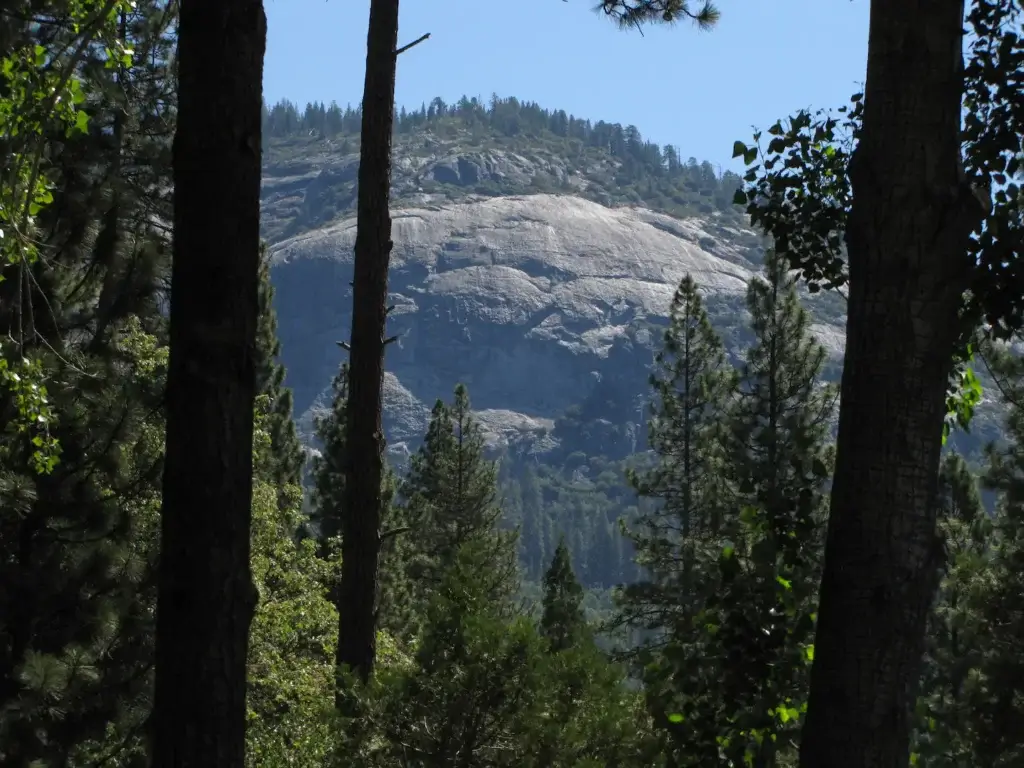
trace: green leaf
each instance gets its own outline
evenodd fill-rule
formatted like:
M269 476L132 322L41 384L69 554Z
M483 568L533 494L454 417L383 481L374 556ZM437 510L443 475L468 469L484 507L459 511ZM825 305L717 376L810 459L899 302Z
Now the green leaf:
M68 82L68 87L71 94L72 103L76 105L80 104L85 101L86 98L81 86L81 81L77 78L73 78Z
M738 157L745 156L748 151L747 147L743 142L739 141L735 141L733 148L732 158L736 158Z
M672 713L667 716L667 718L670 723L677 724L684 722L684 718L683 714L679 713Z
M76 114L74 128L81 133L87 133L88 129L89 115L83 110L78 110Z

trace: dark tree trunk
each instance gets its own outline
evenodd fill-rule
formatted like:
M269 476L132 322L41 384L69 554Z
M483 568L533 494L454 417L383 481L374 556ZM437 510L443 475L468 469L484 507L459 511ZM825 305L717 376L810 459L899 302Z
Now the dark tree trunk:
M849 171L855 199L848 229L850 295L837 456L808 714L803 731L800 768L899 768L909 762L909 713L920 668L927 617L937 587L936 498L946 388L958 329L957 313L970 274L965 245L982 212L964 179L960 163L963 0L876 0L872 3L863 132Z
M170 356L167 387L167 421L160 571L157 616L153 766L241 768L244 763L248 634L257 598L250 572L250 539L255 353L258 301L262 74L267 24L261 0L181 0L178 49L179 107L174 145L174 234L170 318Z
M391 249L390 186L399 1L395 0L371 0L362 114L360 164L358 174L357 231L354 259L353 303L348 390L346 446L348 451L342 521L342 559L339 600L338 668L355 670L364 681L372 674L375 658L376 609L384 455L382 420L382 391L389 261Z

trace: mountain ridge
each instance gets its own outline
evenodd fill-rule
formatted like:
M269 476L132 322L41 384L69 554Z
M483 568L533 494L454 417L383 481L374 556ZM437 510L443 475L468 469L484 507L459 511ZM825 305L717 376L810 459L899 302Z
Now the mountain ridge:
M575 194L607 206L634 205L678 217L718 214L725 224L742 224L743 212L732 204L733 194L742 181L734 172L717 173L712 163L683 158L679 149L646 141L637 127L578 118L561 110L545 109L534 103L494 96L487 105L466 96L450 106L438 98L418 110L397 112L394 136L392 205L396 207L458 201L472 194L486 197L557 192ZM303 112L286 100L264 110L264 235L271 243L353 212L361 116L358 109L309 103Z

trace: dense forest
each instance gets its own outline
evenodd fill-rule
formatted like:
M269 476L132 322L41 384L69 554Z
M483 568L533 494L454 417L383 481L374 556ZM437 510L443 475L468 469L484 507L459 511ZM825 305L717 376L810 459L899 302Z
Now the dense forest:
M940 267L948 253L1012 269L1007 235L1024 230L1018 175L1024 114L988 133L983 120L967 123L966 166L1001 175L990 206L953 233L888 236L865 188L833 120L803 113L774 127L765 154L740 146L753 169L741 179L642 140L640 132L505 98L398 110L367 81L373 120L394 115L395 137L420 130L499 133L519 147L553 142L615 158L615 173L587 190L688 215L750 216L773 242L745 293L749 343L737 359L727 353L693 278L679 282L650 373L645 450L614 458L568 449L557 465L487 451L464 384L440 393L408 468L383 467L373 512L352 504L354 468L381 439L380 415L363 411L356 331L334 381L332 409L317 422L318 456L299 443L281 359L270 266L259 226L261 146L273 157L316 133L387 169L362 110L283 103L267 108L259 97L266 28L260 0L26 0L0 8L0 414L0 764L13 768L374 766L513 767L952 768L1024 766L1024 367L1010 273L1000 275L1001 305L986 280L930 279L919 261L901 271L864 253L925 251ZM999 56L977 53L954 100L988 105L970 83L1018 79L1024 60L1017 10L976 2L970 19L979 38L1000 44ZM849 289L850 341L841 385L834 383L802 298L805 285ZM963 35L953 2L937 1L930 35L915 37L915 3L893 0L899 67L949 53L931 37ZM969 423L982 394L973 367L984 368L1005 414L1001 436L972 462L942 446ZM856 96L849 124L877 160L903 135L864 105L886 102L877 85ZM605 1L625 25L672 20L679 3ZM358 589L369 584L369 665L348 663ZM374 42L374 25L397 27L397 1L373 0L370 43L394 67L395 41ZM361 221L388 221L388 174L373 180L384 206L369 203L364 175L354 207ZM585 445L596 422L576 408L556 426ZM884 302L869 293L895 274L908 300ZM372 558L353 544L354 523L371 519ZM926 204L910 195L905 219L928 221ZM377 320L386 321L386 278ZM927 88L936 102L950 89Z

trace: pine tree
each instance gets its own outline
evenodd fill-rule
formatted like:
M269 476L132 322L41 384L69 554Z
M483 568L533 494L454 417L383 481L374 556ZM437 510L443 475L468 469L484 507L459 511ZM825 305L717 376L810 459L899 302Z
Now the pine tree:
M87 8L40 2L31 15L4 14L2 57L40 44L47 58L45 74L74 84L87 99L88 131L63 131L50 117L11 105L18 92L5 87L1 112L16 117L23 135L42 144L23 157L40 163L32 172L52 183L53 202L34 216L35 231L25 230L41 258L7 261L8 247L22 242L5 224L0 293L0 326L14 331L1 348L4 366L24 358L36 360L54 421L35 438L54 441L56 463L37 461L39 449L12 428L0 436L0 643L0 764L84 765L143 756L143 731L150 704L155 554L157 549L162 429L163 373L167 363L159 301L168 266L166 239L150 223L170 210L160 191L170 186L166 154L174 124L173 99L162 57L168 49L162 17L173 25L175 12L143 0L116 18L108 49L132 47L141 61L136 68L102 66L104 44L87 45L80 58L71 55L97 28ZM0 387L0 418L15 426L21 410L14 390ZM10 142L0 142L4 200L17 170L9 161ZM30 92L25 95L39 105L53 103ZM35 119L45 122L45 129L32 137ZM0 120L4 140L11 124Z
M383 703L375 712L381 737L376 742L381 765L468 766L522 766L526 768L580 768L584 766L619 766L623 768L648 768L661 764L648 748L646 720L638 709L639 694L625 686L622 672L589 640L553 653L531 618L511 613L507 602L494 600L485 573L493 564L486 541L476 538L464 544L429 599L426 626L410 664L389 672Z
M535 471L528 463L523 469L520 487L522 506L521 539L521 555L526 575L528 579L538 579L542 574L542 570L548 558L550 533L550 522L543 504L543 498Z
M687 0L602 0L598 7L607 15L624 28L638 27L645 23L658 23L671 24L683 19L691 21L703 29L712 29L719 19L719 11L711 2L706 1L693 9Z
M277 320L273 305L274 290L271 280L269 254L265 243L261 243L260 249L259 298L259 311L256 347L256 390L258 394L266 396L267 423L263 426L271 435L272 449L267 460L270 481L278 487L300 484L304 459L302 447L299 441L292 416L293 403L291 390L284 386L285 370L280 361L281 344L277 332Z
M826 350L810 335L810 318L798 299L795 279L787 274L784 262L768 252L764 279L752 280L746 297L755 341L746 356L736 400L731 408L727 444L728 473L740 504L756 505L763 510L767 528L781 542L791 540L790 532L798 532L799 546L806 546L809 531L817 529L822 517L798 517L792 508L802 492L815 496L812 512L822 511L822 487L830 452L830 428L836 400L836 388L820 385L820 375L827 358Z
M484 443L481 431L472 416L467 388L461 384L456 387L451 406L439 401L434 406L423 446L413 458L409 473L400 490L417 553L415 577L422 589L430 590L439 582L443 573L451 566L462 547L471 542L478 542L489 552L491 564L486 575L494 599L500 599L514 592L517 582L516 533L498 530L503 511L497 501L496 464L484 457Z
M726 362L721 342L713 331L695 282L688 276L683 279L671 302L669 322L650 382L654 394L649 427L649 442L656 461L649 469L629 472L629 480L642 499L648 500L627 532L635 548L637 563L645 570L642 580L623 589L618 598L620 621L633 627L662 634L672 630L689 609L693 593L693 570L698 541L712 535L719 525L716 475L720 469L719 430L736 376Z
M423 445L414 457L401 489L411 560L409 568L421 625L412 662L387 693L379 719L393 750L405 760L425 765L477 764L499 744L509 744L540 683L538 663L542 643L531 621L518 613L512 599L517 586L516 534L501 530L502 510L497 501L497 466L485 458L482 434L472 417L466 387L458 385L451 406L439 401L434 407Z
M650 766L658 764L654 754L647 753L649 744L645 718L639 718L641 694L628 692L624 683L624 671L599 649L585 619L582 604L584 592L573 571L569 549L562 536L544 578L544 596L539 631L545 642L546 655L538 662L544 687L535 694L541 716L525 718L522 756L516 764L533 767L578 765L584 753L596 764Z
M546 638L552 652L558 652L576 645L586 633L586 623L582 606L583 590L573 570L569 551L562 536L558 542L553 559L543 579L544 593L540 626L541 635Z
M5 765L64 764L114 749L121 756L141 746L135 737L148 714L152 636L153 579L157 549L162 425L158 417L165 352L134 318L117 320L118 342L87 356L75 345L59 350L76 360L75 368L63 367L58 358L44 358L61 376L49 384L49 395L60 420L51 433L61 442L61 461L45 476L31 471L24 445L7 435L0 443L4 467L0 474L0 504L8 512L0 520L0 763ZM12 404L4 397L0 406L6 411Z
M317 418L314 425L315 435L321 445L320 453L312 462L313 487L310 520L312 532L319 541L321 557L328 558L330 549L339 540L342 529L342 514L344 494L345 470L347 458L345 435L345 423L347 404L347 364L342 364L332 383L332 402L330 412Z
M410 512L411 536L421 555L417 597L425 606L423 627L410 662L379 676L378 700L368 707L380 737L373 742L385 763L427 765L499 765L553 768L587 765L649 766L654 762L637 758L643 738L642 720L636 717L636 695L623 687L621 671L611 666L582 629L581 587L574 577L564 543L551 573L547 625L558 648L540 634L533 620L517 611L513 600L516 541L513 534L502 529L501 510L495 502L495 465L483 457L480 432L470 416L468 395L461 385L451 405L436 405L424 445L416 457L403 489Z
M425 625L410 666L396 673L379 717L386 751L396 764L435 766L494 764L492 756L501 755L499 765L522 765L516 759L522 750L517 738L524 718L532 711L544 686L542 671L543 644L532 622L527 617L514 615L508 598L496 599L494 584L502 580L501 565L495 562L488 537L478 535L464 541L437 575L426 598Z

